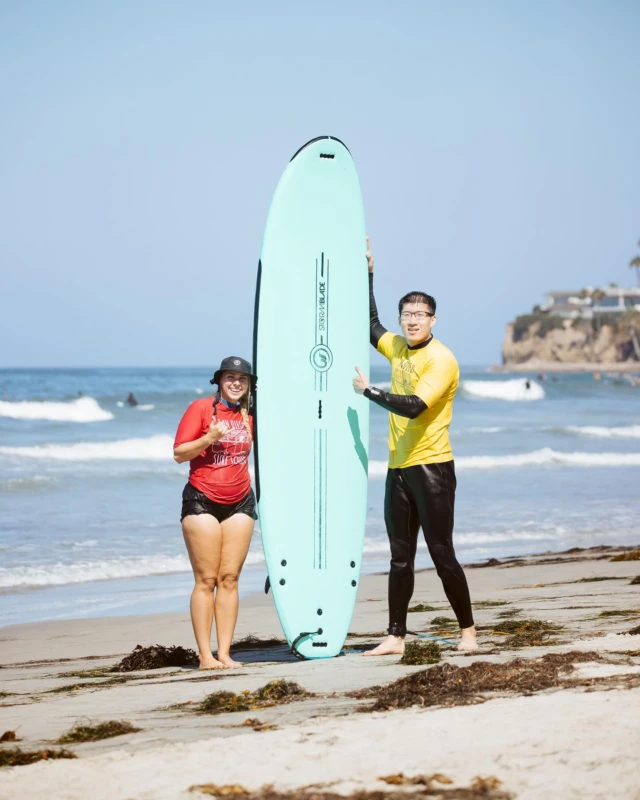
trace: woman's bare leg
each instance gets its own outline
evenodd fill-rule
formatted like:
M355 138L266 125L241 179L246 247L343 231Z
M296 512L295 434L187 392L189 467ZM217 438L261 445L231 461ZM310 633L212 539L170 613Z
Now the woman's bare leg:
M240 662L231 659L229 653L238 614L238 579L249 549L255 521L246 514L238 513L221 523L222 535L222 548L215 602L215 614L218 648L218 660L228 668L241 666Z
M214 592L217 582L220 563L222 542L222 532L220 524L212 515L207 514L187 515L182 522L183 534L194 574L195 582L190 604L191 618L198 649L201 669L219 669L225 666L214 658L211 649L211 635L214 612Z

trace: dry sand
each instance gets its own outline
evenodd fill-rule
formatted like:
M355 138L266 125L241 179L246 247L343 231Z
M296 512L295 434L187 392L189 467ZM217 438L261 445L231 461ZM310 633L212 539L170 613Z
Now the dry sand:
M477 695L477 704L359 713L372 702L348 696L348 692L391 682L426 668L399 664L397 657L364 658L356 652L325 661L297 661L284 646L246 651L236 656L246 664L241 670L218 673L174 668L126 674L126 683L108 683L109 676L90 678L69 674L113 665L138 644L193 645L188 613L13 625L0 631L2 691L12 693L0 697L0 731L16 730L23 751L60 747L53 742L77 723L126 720L143 730L98 742L65 745L79 757L0 770L0 799L78 798L135 800L206 797L188 788L197 784L240 784L251 791L272 783L281 791L321 783L342 794L364 789L390 789L376 778L400 772L409 775L443 773L458 786L468 786L475 776L494 776L502 782L500 788L518 798L640 798L640 635L624 634L640 625L640 585L630 583L640 572L640 561L610 561L617 550L597 549L508 560L496 566L467 568L482 650L467 656L443 647L441 663L464 667L477 662L505 663L516 657L538 660L546 653L594 652L598 655L578 664L554 688L526 695L504 692ZM195 713L194 706L213 691L250 692L280 677L295 682L316 696L298 702L215 716ZM386 626L386 575L362 578L351 631L362 636L349 638L348 644L365 645ZM501 613L521 609L511 619L536 619L562 626L540 646L511 649L506 635L491 632ZM236 638L282 636L271 599L258 594L243 601ZM434 570L419 573L413 602L429 603L438 610L409 615L411 630L433 631L430 621L437 616L452 617ZM242 723L249 717L276 727L258 732ZM17 744L0 745L5 751Z

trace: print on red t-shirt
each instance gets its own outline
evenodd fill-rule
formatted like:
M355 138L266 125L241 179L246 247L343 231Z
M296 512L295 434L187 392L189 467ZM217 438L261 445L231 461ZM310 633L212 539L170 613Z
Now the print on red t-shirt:
M251 488L251 480L248 468L248 460L251 447L251 440L246 429L241 413L229 408L220 401L216 406L217 420L227 425L228 431L222 439L206 449L190 462L189 482L214 502L228 505L236 503L245 498ZM181 419L175 437L174 448L186 442L195 441L208 432L213 416L213 401L209 397L193 401ZM253 418L249 417L251 430L253 435Z

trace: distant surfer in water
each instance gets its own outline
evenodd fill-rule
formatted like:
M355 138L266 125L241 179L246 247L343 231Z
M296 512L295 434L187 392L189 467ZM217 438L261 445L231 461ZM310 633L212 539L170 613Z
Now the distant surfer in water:
M132 392L129 392L127 397L124 403L130 407L135 407L139 404Z
M450 350L432 336L432 329L436 321L436 303L434 298L422 292L410 292L399 301L399 321L404 336L391 334L380 324L373 291L374 262L367 237L367 259L369 270L371 344L390 361L392 372L391 393L369 385L368 378L356 366L357 376L353 382L354 389L389 412L389 467L386 480L384 512L391 553L389 580L389 634L379 646L364 655L403 654L408 606L414 590L414 565L420 526L423 531L431 557L462 632L458 650L475 650L477 646L470 596L465 575L456 557L452 541L456 482L454 463L448 435L453 401L459 378L458 364Z
M238 356L224 359L210 382L219 386L215 397L197 399L190 405L180 421L174 442L174 459L179 463L190 461L190 475L182 495L182 529L195 580L190 606L192 623L198 648L201 669L217 669L243 666L230 658L230 649L238 613L238 578L247 555L254 527L256 503L248 467L248 461L253 439L253 418L250 412L251 395L256 379L252 373L250 363ZM211 632L214 617L216 624L218 650L216 659L211 652Z

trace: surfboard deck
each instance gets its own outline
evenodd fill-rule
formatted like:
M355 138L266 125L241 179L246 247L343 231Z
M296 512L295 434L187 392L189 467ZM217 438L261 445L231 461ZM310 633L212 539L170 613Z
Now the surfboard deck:
M366 519L369 416L368 401L351 388L356 364L366 372L369 366L369 323L365 220L361 192L353 160L344 143L332 137L320 137L307 143L292 157L274 193L266 225L258 271L254 333L254 365L257 375L255 460L259 518L270 585L283 631L295 654L305 658L331 657L340 653L347 634L357 593Z

